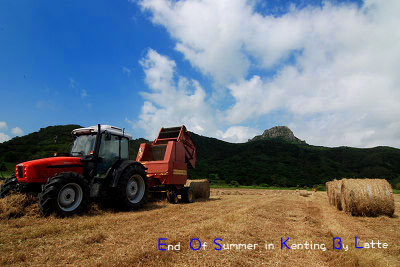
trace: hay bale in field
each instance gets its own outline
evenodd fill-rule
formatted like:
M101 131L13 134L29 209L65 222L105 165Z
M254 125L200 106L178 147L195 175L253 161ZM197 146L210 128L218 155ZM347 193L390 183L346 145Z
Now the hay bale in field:
M304 190L303 190L299 192L299 195L304 197L308 197L308 196L312 195L312 193Z
M326 188L328 199L330 205L333 205L333 201L332 192L333 181L328 181L330 182L326 182Z
M199 180L187 180L186 185L184 186L189 186L193 191L195 198L200 198L209 199L210 195L210 184L208 180L206 179L201 179Z
M341 186L341 192L342 190L341 198L343 209L354 216L369 216L373 217L381 215L393 216L395 209L395 205L391 185L384 179L345 179Z
M342 210L341 193L341 188L343 180L346 180L344 179L342 180L333 180L329 190L331 198L331 202L333 206L335 206L338 210Z
M338 209L340 210L342 209L341 204L341 196L340 198L341 192L341 185L342 181L340 180L336 180L335 178L335 180L327 182L326 183L326 189L328 197L329 204L333 205L334 206Z

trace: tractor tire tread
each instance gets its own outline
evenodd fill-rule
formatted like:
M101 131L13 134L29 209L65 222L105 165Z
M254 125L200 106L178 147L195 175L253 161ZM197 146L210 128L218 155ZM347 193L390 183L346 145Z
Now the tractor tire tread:
M123 210L134 210L142 208L147 201L148 189L148 185L147 176L145 170L139 166L135 165L130 165L125 168L119 180L118 185L116 189L116 199L118 203L119 208ZM134 174L139 174L143 178L145 185L145 191L143 197L139 203L133 204L127 199L126 192L126 188L129 178Z
M5 196L9 195L12 190L17 189L18 182L15 176L15 174L14 173L11 177L6 179L4 184L0 186L0 198L4 198Z
M54 212L58 217L67 217L76 214L80 214L84 212L89 208L90 204L89 193L90 195L90 189L88 184L86 180L80 175L76 173L70 172L65 172L57 175L53 178L49 180L47 184L44 185L43 190L39 195L39 205L40 213L44 216L48 216ZM58 199L57 201L59 190L66 184L71 183L69 182L74 182L78 184L82 187L83 195L81 204L75 210L71 211L63 211L58 205Z

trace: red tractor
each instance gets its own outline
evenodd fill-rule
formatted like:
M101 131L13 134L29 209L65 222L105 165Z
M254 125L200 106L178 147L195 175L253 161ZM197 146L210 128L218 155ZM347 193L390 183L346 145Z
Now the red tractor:
M99 125L86 128L73 129L74 142L69 156L59 156L29 161L16 165L15 176L8 179L2 186L0 192L0 197L4 197L11 189L26 190L39 189L39 207L42 215L47 216L53 213L59 216L68 216L85 211L89 206L91 200L108 198L122 209L129 210L140 208L146 202L149 188L156 191L167 191L167 196L171 203L178 203L178 194L185 202L193 202L193 193L189 187L184 187L187 177L187 167L195 167L196 153L196 148L185 126L170 128L162 128L157 139L151 144L141 144L136 161L129 160L129 141L132 137L119 128L107 125Z

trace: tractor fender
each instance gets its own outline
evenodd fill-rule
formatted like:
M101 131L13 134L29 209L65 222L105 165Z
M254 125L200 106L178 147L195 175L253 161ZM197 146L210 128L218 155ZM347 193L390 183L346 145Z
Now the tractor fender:
M119 180L123 173L127 167L133 165L133 166L137 166L145 170L147 169L144 165L139 162L131 160L122 160L117 162L113 169L112 174L110 178L111 179L110 183L110 187L114 188L117 187Z

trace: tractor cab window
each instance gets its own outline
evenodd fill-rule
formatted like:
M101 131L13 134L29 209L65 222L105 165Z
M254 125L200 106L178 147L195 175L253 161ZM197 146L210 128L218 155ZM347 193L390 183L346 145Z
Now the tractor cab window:
M112 135L108 138L107 139L106 134L102 134L101 142L100 146L99 155L101 157L104 159L110 159L119 158L119 137L117 136Z
M77 156L82 157L90 154L90 152L94 150L95 145L96 135L78 135L80 136L76 136L71 152L72 156Z
M98 164L98 168L97 173L98 177L105 177L109 168L120 158L119 155L119 151L120 139L119 137L114 135L110 135L109 133L103 133L101 136L101 141L99 151L99 157L101 158L101 162Z
M121 138L121 159L129 159L129 142L128 138L123 138L125 137Z

